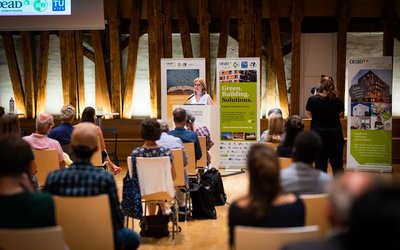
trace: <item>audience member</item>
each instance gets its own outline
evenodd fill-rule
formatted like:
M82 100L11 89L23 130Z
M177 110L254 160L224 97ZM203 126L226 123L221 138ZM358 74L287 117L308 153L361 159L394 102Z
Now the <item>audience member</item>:
M144 142L143 146L138 147L132 151L131 157L132 159L133 174L132 176L136 184L139 184L138 179L136 167L136 157L171 157L171 173L174 180L176 176L175 169L173 163L173 157L170 149L162 146L157 145L156 141L160 139L161 131L160 125L156 119L150 118L146 118L141 122L140 127L141 136ZM148 210L150 215L155 215L157 206L154 204L148 204ZM169 214L170 210L167 203L163 203L165 204L160 204L164 214ZM139 196L137 202L141 202L140 198ZM137 190L140 189L136 186Z
M169 126L168 123L162 120L157 120L160 124L161 134L160 139L156 141L157 145L167 148L171 149L178 148L182 149L183 153L184 162L184 166L186 166L188 162L188 159L185 148L181 139L177 137L168 134L169 130Z
M234 202L229 209L229 225L230 245L234 244L233 231L235 226L239 225L259 227L295 227L304 225L304 220L305 208L302 200L292 193L286 193L282 192L279 179L279 172L280 168L278 159L273 149L259 144L254 144L250 149L248 154L247 163L249 174L249 190L247 195Z
M319 136L316 132L308 130L300 133L295 140L293 151L293 164L281 171L281 181L282 189L287 192L292 192L300 194L310 194L327 193L327 186L331 180L331 177L324 172L318 169L314 169L313 164L322 147L322 142Z
M19 135L8 134L0 136L0 224L0 228L29 228L55 226L54 206L52 197L46 193L33 193L34 188L31 181L31 168L34 158L32 151L28 143L21 139Z
M304 129L304 125L302 120L300 116L295 115L290 117L289 117L285 124L283 136L277 148L277 153L279 157L290 157L292 156L292 152L294 141L297 135Z
M5 114L5 110L3 106L0 106L0 118Z
M108 166L112 168L114 174L118 174L122 169L114 164L109 157L107 151L106 152L106 147L102 131L100 127L96 126L97 127L97 131L100 143L100 147L102 152L103 162L105 161ZM82 113L81 122L89 122L95 124L95 117L96 119L95 113L95 109L91 107L86 107L83 111Z
M206 126L197 126L195 123L195 117L190 111L186 110L186 126L188 130L197 132L196 133L198 137L202 136L206 137L206 144L207 156L207 164L208 166L211 162L211 156L209 152L209 151L214 144L215 143L211 140L211 136L210 132Z
M268 129L263 132L260 138L259 143L263 142L267 142L278 143L280 142L283 131L284 121L282 116L282 112L279 108L275 108L268 111Z
M94 124L88 123L82 123L73 130L71 138L71 149L77 160L68 168L60 169L49 174L45 185L44 190L56 195L67 196L93 196L102 194L106 194L109 196L114 233L117 246L122 246L122 249L136 249L140 242L138 235L132 231L123 227L124 218L119 203L116 184L113 176L103 169L95 167L90 162L91 157L98 147L98 128Z
M74 121L75 115L75 109L73 105L64 105L61 109L60 113L61 123L59 126L54 128L50 131L48 136L53 139L57 140L60 144L64 151L64 152L69 153L69 144L71 139L71 135L73 130L72 122Z
M306 107L308 116L312 117L311 124L311 129L316 131L320 136L322 140L323 146L321 153L320 153L316 162L316 167L322 171L327 172L328 160L330 161L334 175L343 173L343 151L344 141L340 117L344 110L344 106L343 101L335 89L335 86L332 78L330 77L327 79L321 77L321 81L318 94L310 97L307 102Z
M355 202L364 194L378 185L377 180L373 178L370 174L358 172L349 172L332 181L329 191L329 201L326 213L329 220L331 222L332 228L331 232L322 240L315 240L298 243L293 243L284 248L284 250L342 250L346 249L347 242L346 244L347 233L349 229L349 222L351 218L350 212ZM364 249L356 247L351 249Z
M0 135L7 134L14 134L19 136L21 135L20 122L18 116L14 114L10 113L9 113L0 117Z
M52 115L48 113L40 113L36 120L36 131L30 135L22 138L29 143L32 149L35 150L56 149L58 153L59 161L59 167L65 167L65 163L62 149L58 141L55 140L48 137L47 135L51 129L54 125L54 121Z
M175 129L170 131L169 134L176 137L180 138L183 142L184 143L194 142L195 150L195 156L196 160L199 160L202 156L202 152L200 144L196 133L185 129L186 121L186 110L182 108L178 108L173 111L173 118L175 126Z
M204 79L200 77L193 79L194 92L189 98L186 103L191 104L196 104L213 105L213 101L211 97L207 93L207 87Z

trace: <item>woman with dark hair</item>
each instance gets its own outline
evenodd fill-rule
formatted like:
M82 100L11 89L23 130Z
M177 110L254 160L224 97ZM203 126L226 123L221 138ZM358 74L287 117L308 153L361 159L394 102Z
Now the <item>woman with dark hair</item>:
M114 164L109 157L107 153L104 139L103 134L101 128L97 126L98 130L98 134L100 142L100 145L102 152L103 157L109 167L111 167L114 173L114 174L118 174L122 169ZM81 118L81 122L90 122L94 124L95 124L95 119L96 115L95 113L95 109L91 107L87 107L83 110Z
M20 127L20 122L18 116L11 113L8 113L0 117L0 135L7 134L12 134L20 136L21 132Z
M304 128L304 124L300 116L295 115L290 117L289 117L285 124L283 138L277 148L277 153L279 157L291 157L294 141L296 137Z
M320 136L323 143L323 147L316 161L316 167L322 171L327 172L328 160L330 161L334 175L341 174L343 171L343 152L344 140L340 118L344 110L344 104L342 99L337 93L332 77L323 77L321 81L318 94L310 97L309 98L306 105L306 110L309 117L312 117L311 124L311 129L317 132Z
M161 130L160 123L154 118L146 118L141 122L140 127L140 132L144 142L143 146L138 147L132 151L131 157L132 159L133 174L132 177L136 183L138 183L138 179L136 167L136 157L170 157L171 161L171 170L172 178L175 179L176 175L174 166L172 161L173 157L170 149L162 146L157 145L156 141L160 138L161 134ZM155 215L157 204L148 204L148 210L150 215ZM167 204L163 203L160 207L161 207L163 214L169 214L170 210Z
M273 149L260 144L254 144L249 151L247 159L247 164L249 175L249 189L247 195L235 201L229 209L229 225L230 243L232 246L234 242L233 233L234 227L238 225L258 227L295 227L304 225L304 216L305 210L303 202L295 195L291 193L283 193L280 184L280 168L278 159Z
M1 206L0 221L0 228L30 228L55 226L54 205L51 195L44 193L34 193L34 188L30 178L32 165L34 161L34 156L29 144L23 140L19 135L8 134L0 136L0 202Z

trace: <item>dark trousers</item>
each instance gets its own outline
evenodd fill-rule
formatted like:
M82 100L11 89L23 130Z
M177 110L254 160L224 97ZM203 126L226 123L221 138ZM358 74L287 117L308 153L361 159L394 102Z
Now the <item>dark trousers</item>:
M340 174L344 172L343 165L343 153L344 141L343 136L340 132L340 134L320 134L323 143L323 147L316 161L316 168L321 170L327 173L328 163L328 159L332 167L333 174L336 175Z

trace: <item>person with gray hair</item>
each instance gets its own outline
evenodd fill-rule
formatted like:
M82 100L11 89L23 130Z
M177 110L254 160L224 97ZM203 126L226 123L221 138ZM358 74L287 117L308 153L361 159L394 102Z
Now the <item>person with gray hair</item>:
M71 136L73 129L72 121L73 123L75 116L75 109L73 105L67 104L62 107L60 112L61 124L57 127L52 129L48 135L48 137L58 141L62 147L64 151L68 153L68 146L70 143Z
M160 139L155 142L160 146L162 146L170 149L177 148L181 148L183 152L184 164L185 167L188 163L188 159L182 140L179 138L168 134L169 130L169 126L168 123L160 119L159 119L157 120L160 125L161 130L161 134Z
M49 138L47 135L54 125L54 120L52 115L48 113L40 113L36 120L36 131L30 135L22 138L31 146L32 150L37 150L56 149L58 153L59 161L59 167L65 167L65 163L62 149L60 143L56 140Z

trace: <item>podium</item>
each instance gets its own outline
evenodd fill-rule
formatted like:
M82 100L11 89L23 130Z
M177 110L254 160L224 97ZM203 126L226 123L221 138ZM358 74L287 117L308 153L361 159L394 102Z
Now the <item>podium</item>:
M209 129L210 133L211 140L214 142L214 146L210 149L211 161L211 165L218 169L219 165L219 144L220 140L219 133L220 128L219 124L218 105L209 105L187 104L183 105L173 105L173 111L177 108L182 108L191 112L195 117L195 124L198 126L205 126ZM168 123L172 123L173 125L173 121L168 121ZM171 126L172 129L175 126Z

